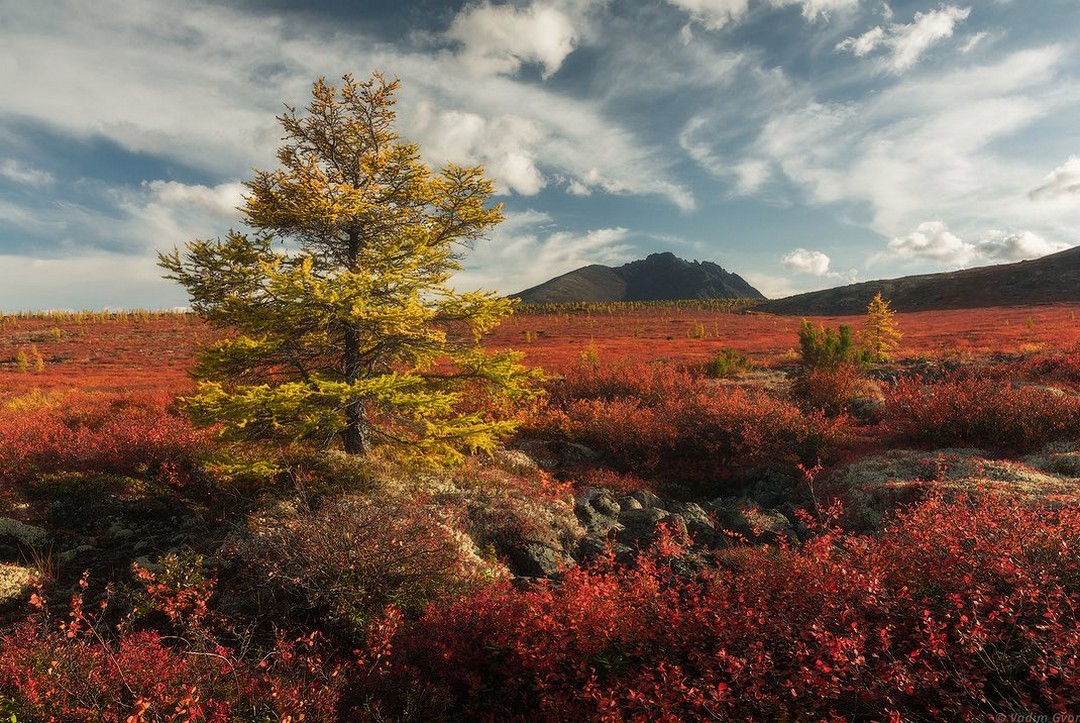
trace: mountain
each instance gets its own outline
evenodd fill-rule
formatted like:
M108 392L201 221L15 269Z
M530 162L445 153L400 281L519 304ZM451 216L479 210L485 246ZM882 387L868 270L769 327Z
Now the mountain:
M862 314L875 294L879 292L890 301L893 309L900 311L914 311L1020 305L1080 300L1080 245L1036 260L942 273L866 282L821 291L806 293L764 303L755 309L779 314L830 315Z
M724 299L765 299L763 295L743 279L712 262L686 261L669 252L652 254L643 260L634 261L618 267L590 265L554 278L539 285L511 295L526 303L646 301L719 298Z

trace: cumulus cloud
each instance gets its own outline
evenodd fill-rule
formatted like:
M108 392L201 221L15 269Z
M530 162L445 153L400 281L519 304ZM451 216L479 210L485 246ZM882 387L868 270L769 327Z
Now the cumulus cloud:
M9 158L0 162L0 176L17 184L40 188L52 185L55 181L54 176L49 172L37 169Z
M884 65L894 73L900 73L912 67L932 45L953 35L957 24L966 20L971 11L971 7L963 8L949 5L929 12L916 12L912 24L894 23L887 26L877 26L859 36L847 38L836 45L836 51L850 51L857 57L864 57L880 47L889 49L889 55Z
M537 63L543 67L542 75L546 78L557 72L564 60L575 48L578 36L571 19L558 8L539 2L524 8L517 8L511 5L493 5L486 2L478 5L468 6L456 16L446 35L462 44L461 59L476 72L514 74L526 63Z
M1047 175L1042 185L1031 191L1029 195L1032 200L1046 200L1064 198L1070 198L1080 201L1080 157L1072 156L1062 165Z
M1001 263L1032 259L1069 248L1069 244L1048 240L1029 230L1013 231L992 230L982 239L975 243L965 242L940 221L928 221L920 224L913 233L891 239L887 247L899 257L911 259L927 259L951 266L965 266L975 262L994 262Z
M830 257L819 251L813 251L802 248L798 248L784 256L781 260L782 265L793 271L820 276L824 276L829 273Z
M912 259L926 259L950 265L964 266L976 256L975 246L962 240L949 230L946 224L939 221L927 221L918 225L916 230L906 235L893 238L888 243L888 248L900 257Z
M823 252L798 248L782 257L781 262L784 267L796 272L823 278L840 280L846 283L854 283L857 279L857 271L853 269L843 272L830 270L831 258Z
M426 139L422 152L435 163L450 162L465 164L484 163L486 174L495 180L497 191L504 194L512 191L525 196L535 195L546 186L546 179L537 164L537 157L547 136L538 122L512 114L486 119L478 114L452 110L439 110L428 102L422 102L417 107L411 124L415 132Z
M1025 230L1017 232L991 231L987 238L979 241L976 246L976 252L982 258L993 261L1012 262L1037 258L1070 248L1069 244L1048 240L1030 231Z

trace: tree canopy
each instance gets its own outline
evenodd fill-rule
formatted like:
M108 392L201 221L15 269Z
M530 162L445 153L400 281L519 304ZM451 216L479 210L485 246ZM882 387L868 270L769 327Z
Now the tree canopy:
M444 457L455 457L463 449L489 449L514 428L511 417L498 411L533 394L532 374L521 366L518 353L484 351L479 340L513 310L511 302L485 291L458 292L450 282L463 252L503 219L501 206L489 203L494 188L479 166L448 165L436 173L420 160L418 146L403 140L394 129L396 82L377 73L362 83L347 75L338 89L320 79L314 84L310 104L301 113L291 106L278 118L285 135L277 154L280 168L254 172L242 210L253 235L232 231L222 240L196 240L159 256L160 265L188 290L193 311L232 332L206 351L195 371L200 386L185 403L196 422L222 425L223 434L241 438L339 440L346 452L361 453L383 443Z

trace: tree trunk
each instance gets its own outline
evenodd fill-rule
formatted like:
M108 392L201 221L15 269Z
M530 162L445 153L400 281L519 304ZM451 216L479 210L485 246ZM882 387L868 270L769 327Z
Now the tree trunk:
M346 425L341 433L344 451L349 454L366 454L371 450L370 431L368 423L365 417L362 401L350 403L346 409Z
M364 399L349 399L345 407L346 425L341 434L345 453L352 454L366 454L371 449L370 428L366 415ZM353 383L361 378L363 371L363 362L360 351L361 341L358 330L350 324L346 322L343 335L344 378L347 382ZM355 271L357 266L360 247L360 237L356 231L350 231L348 238L348 256L347 263L350 270Z

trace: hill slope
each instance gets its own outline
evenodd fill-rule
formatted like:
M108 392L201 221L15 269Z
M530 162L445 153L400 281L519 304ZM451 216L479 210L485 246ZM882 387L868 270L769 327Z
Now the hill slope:
M743 279L712 262L688 262L669 252L650 254L647 258L616 267L590 265L552 279L539 285L511 295L519 298L525 303L644 301L717 298L730 299L765 299L763 295Z
M866 282L788 297L762 304L758 310L781 314L831 315L862 314L875 294L881 292L896 311L913 311L1007 306L1080 300L1080 246L1034 260L949 272Z

